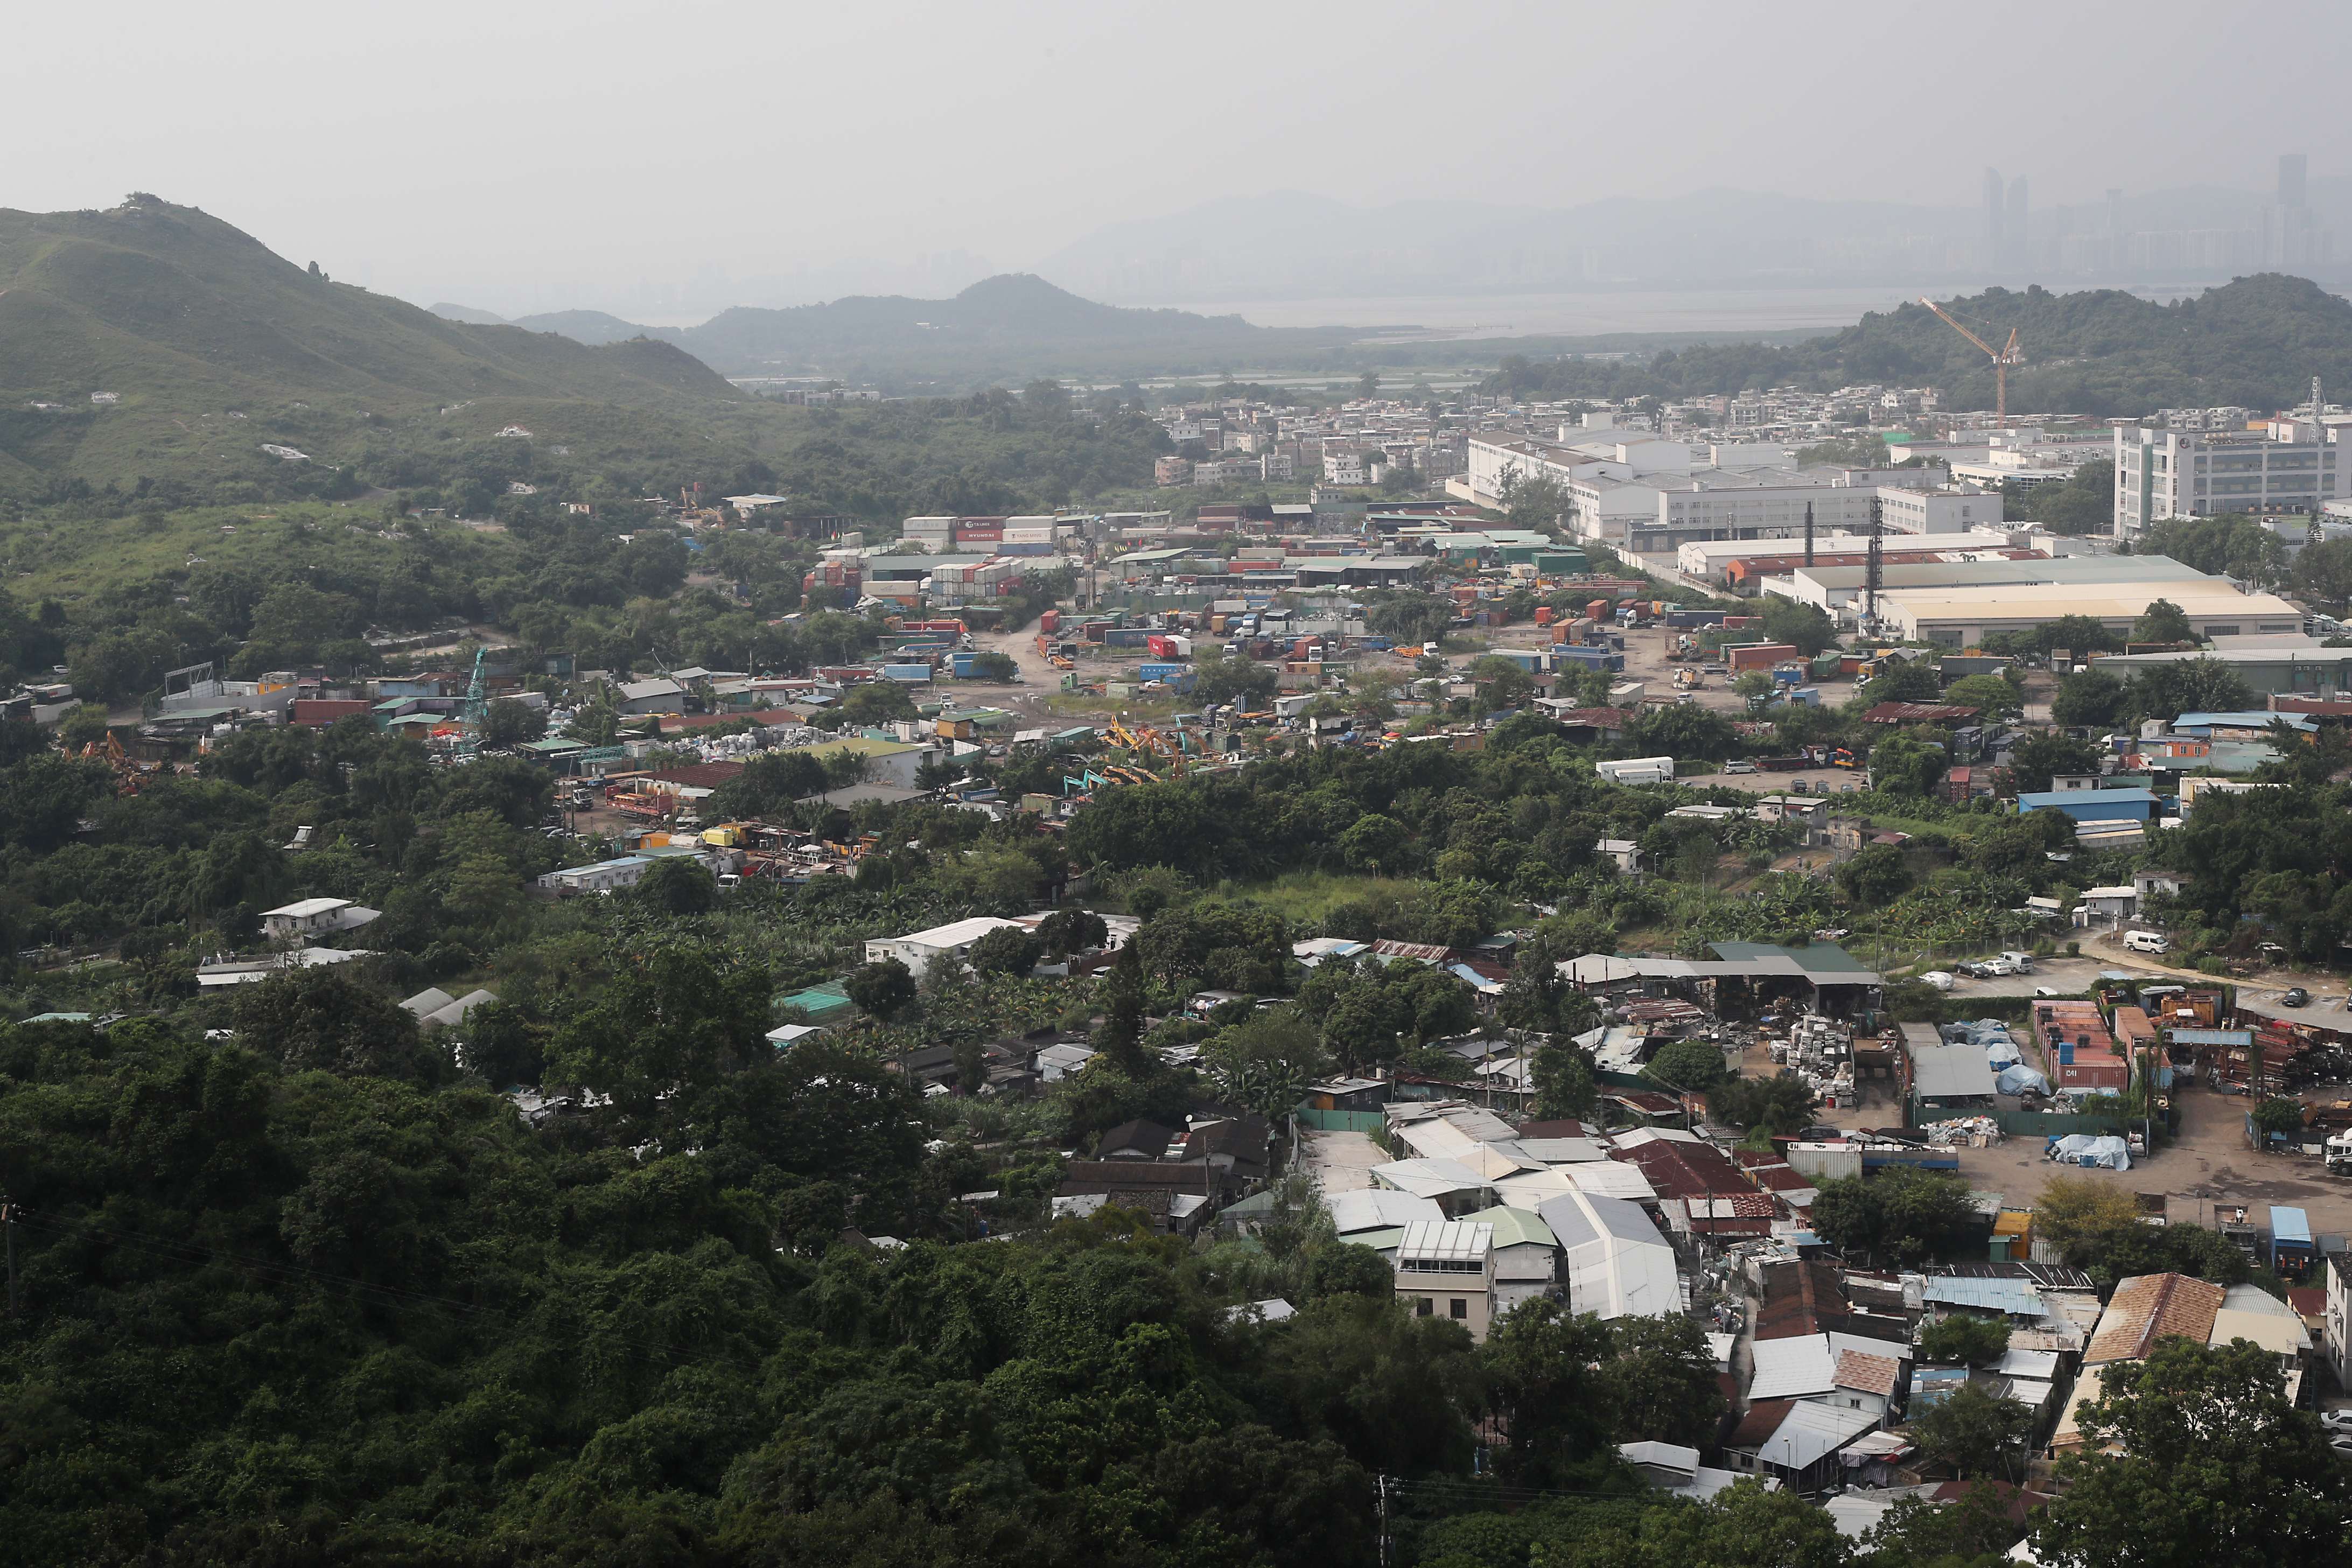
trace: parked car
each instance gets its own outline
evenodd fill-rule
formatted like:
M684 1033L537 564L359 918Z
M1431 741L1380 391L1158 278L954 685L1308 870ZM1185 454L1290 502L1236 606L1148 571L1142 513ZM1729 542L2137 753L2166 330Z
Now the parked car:
M1922 981L1939 992L1950 993L1958 983L1954 974L1941 970L1924 973L1920 977Z
M2034 965L2033 956L2029 952L2014 950L2003 951L2000 957L2011 965L2010 973L2023 974L2033 973Z
M2306 988L2298 986L2288 989L2281 997L2280 1005L2290 1008L2307 1006L2311 1001L2311 994Z
M2044 999L2057 998L2064 994L2063 988L2054 985L2044 984L2035 986L2034 994L2036 998Z
M2168 940L2160 933L2144 931L2131 931L2124 934L2122 944L2126 951L2157 955L2167 954L2169 950Z
M2320 1416L2321 1426L2331 1433L2352 1433L2352 1406L2322 1412Z
M1753 774L1758 771L1753 762L1744 759L1731 759L1723 764L1721 771L1724 774Z

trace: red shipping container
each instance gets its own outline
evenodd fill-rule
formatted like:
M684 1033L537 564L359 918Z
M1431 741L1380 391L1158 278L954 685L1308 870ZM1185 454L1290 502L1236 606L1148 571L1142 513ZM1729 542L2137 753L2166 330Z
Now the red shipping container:
M1148 638L1146 646L1149 652L1158 658L1168 658L1176 657L1177 649L1174 641L1168 637L1154 636Z
M319 699L298 699L293 701L291 717L293 724L308 727L326 727L346 717L364 716L373 704L364 700Z
M1595 621L1602 621L1609 618L1611 611L1610 601L1603 599L1596 599L1590 602L1587 611L1588 617Z
M1538 626L1549 626L1554 619L1555 612L1549 605L1537 607L1535 614L1535 624Z
M1798 653L1792 645L1774 644L1758 644L1727 649L1728 667L1734 670L1762 669L1769 670L1780 662L1795 658Z
M1042 613L1040 619L1041 629L1047 633L1057 633L1060 627L1061 616L1058 609L1049 609Z

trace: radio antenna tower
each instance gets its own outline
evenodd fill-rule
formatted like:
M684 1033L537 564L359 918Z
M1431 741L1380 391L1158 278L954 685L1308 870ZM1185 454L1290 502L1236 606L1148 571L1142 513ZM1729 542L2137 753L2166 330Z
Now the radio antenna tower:
M1882 502L1874 495L1871 502L1865 572L1865 622L1874 626L1877 620L1884 570Z

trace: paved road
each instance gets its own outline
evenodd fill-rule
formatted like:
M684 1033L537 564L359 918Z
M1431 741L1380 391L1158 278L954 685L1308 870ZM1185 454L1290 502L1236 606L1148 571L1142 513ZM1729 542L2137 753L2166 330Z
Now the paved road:
M1348 1191L1371 1189L1375 1184L1370 1173L1373 1166L1387 1163L1389 1157L1365 1132L1301 1131L1301 1161L1320 1191L1327 1194Z

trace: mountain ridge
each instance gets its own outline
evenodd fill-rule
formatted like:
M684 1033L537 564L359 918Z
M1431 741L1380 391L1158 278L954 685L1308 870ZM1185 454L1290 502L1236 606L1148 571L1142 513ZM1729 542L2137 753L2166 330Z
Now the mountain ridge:
M518 326L466 324L297 266L223 220L142 194L110 210L45 214L0 209L0 480L240 467L259 442L234 424L279 411L301 415L291 432L310 438L338 422L358 431L468 402L494 400L671 413L741 398L730 384L672 342L647 341L593 347Z

